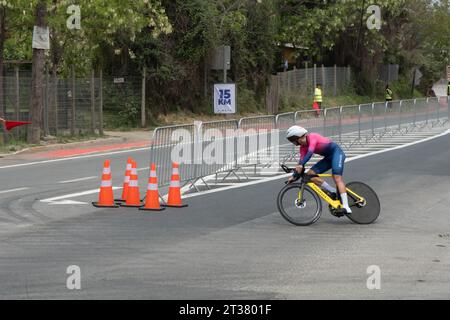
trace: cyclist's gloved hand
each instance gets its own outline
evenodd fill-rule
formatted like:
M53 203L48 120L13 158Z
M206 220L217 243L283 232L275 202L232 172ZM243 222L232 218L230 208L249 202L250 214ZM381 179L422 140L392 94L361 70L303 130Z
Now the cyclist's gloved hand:
M300 174L296 173L294 173L288 180L286 183L289 184L294 182L298 180L301 176Z

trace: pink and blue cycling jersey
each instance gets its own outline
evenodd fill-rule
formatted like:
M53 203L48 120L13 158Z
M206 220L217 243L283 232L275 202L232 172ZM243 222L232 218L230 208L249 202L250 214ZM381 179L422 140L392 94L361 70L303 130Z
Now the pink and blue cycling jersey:
M307 138L308 146L301 146L300 151L301 160L300 164L303 166L309 161L314 154L318 154L326 157L331 155L334 151L335 143L331 140L316 133L308 133Z
M316 133L310 133L306 135L307 145L300 148L300 165L305 166L314 154L318 154L325 157L311 168L315 173L320 174L332 169L333 175L343 175L344 167L346 156L340 146L331 140Z

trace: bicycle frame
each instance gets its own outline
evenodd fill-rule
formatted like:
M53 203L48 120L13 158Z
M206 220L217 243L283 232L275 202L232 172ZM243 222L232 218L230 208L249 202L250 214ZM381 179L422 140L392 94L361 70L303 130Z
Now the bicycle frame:
M307 185L332 207L335 209L341 209L342 205L340 200L334 200L327 195L322 189L313 182L307 182L306 185ZM364 203L365 199L361 197L351 190L347 188L347 193L354 198L356 204L360 203ZM321 178L330 178L333 176L330 174L322 174L318 175ZM302 200L302 198L303 188L301 188L299 192L299 199ZM303 186L306 183L302 183Z

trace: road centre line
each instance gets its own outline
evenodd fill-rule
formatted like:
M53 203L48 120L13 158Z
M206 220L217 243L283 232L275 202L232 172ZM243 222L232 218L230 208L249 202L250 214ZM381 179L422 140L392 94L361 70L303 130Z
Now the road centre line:
M16 192L30 189L27 187L21 187L23 188L18 188L6 190L0 191L0 194L10 193L12 192Z
M56 201L72 198L78 197L81 196L94 194L99 192L99 188L97 188L95 189L89 190L81 192L63 195L61 196L51 198L40 200L42 202L46 203L50 203ZM122 187L113 187L113 191L114 190L122 189Z
M97 176L93 176L89 177L81 178L70 180L63 181L57 182L60 184L72 183L77 182L83 181L90 180L98 178Z

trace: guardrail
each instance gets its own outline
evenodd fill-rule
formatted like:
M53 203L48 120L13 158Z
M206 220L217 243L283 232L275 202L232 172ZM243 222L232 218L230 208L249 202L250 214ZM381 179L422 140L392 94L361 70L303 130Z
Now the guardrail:
M370 141L379 139L386 135L403 134L427 127L442 126L450 120L450 103L448 97L404 100L388 102L381 102L324 109L293 112L276 115L249 117L233 120L217 121L183 125L160 127L154 130L150 155L150 161L158 166L159 186L166 186L170 184L172 161L181 162L180 171L181 181L196 188L196 182L201 180L209 188L204 178L215 174L226 173L225 179L232 174L239 179L239 170L248 179L242 168L248 166L266 165L283 158L285 159L296 154L297 148L285 142L285 132L289 127L296 124L328 137L346 147L358 144L362 145ZM280 152L279 146L284 146Z

